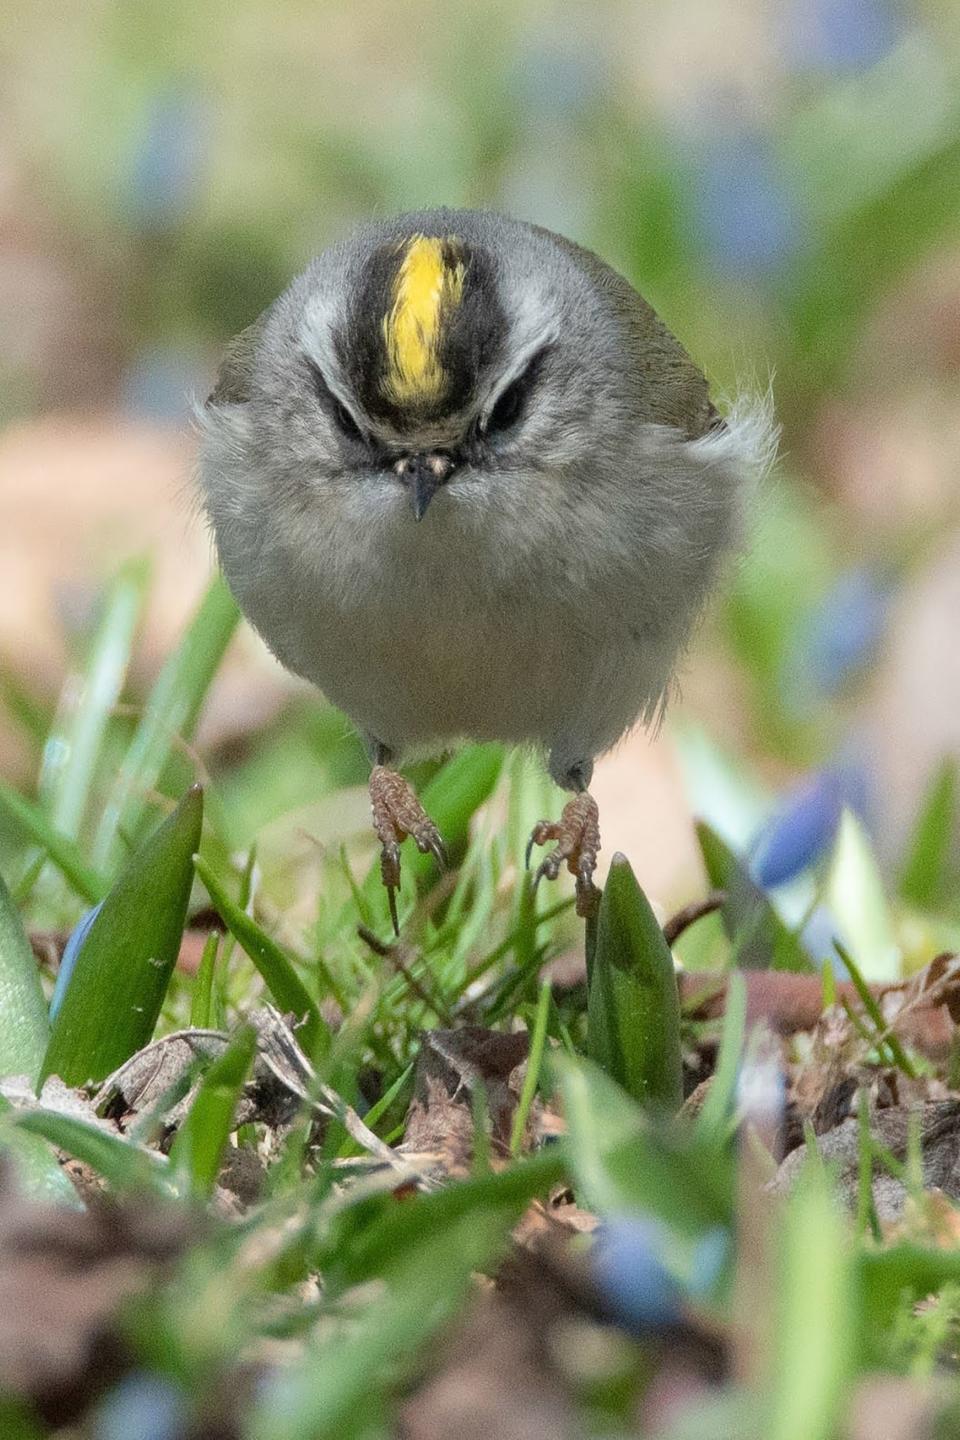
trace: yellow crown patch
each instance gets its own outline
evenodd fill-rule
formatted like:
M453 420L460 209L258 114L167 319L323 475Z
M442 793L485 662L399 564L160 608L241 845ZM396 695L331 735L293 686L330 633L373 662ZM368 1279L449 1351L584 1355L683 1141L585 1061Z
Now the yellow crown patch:
M438 357L443 316L459 303L462 296L465 268L462 262L451 260L449 241L417 234L407 242L406 251L395 280L393 305L382 321L387 361L385 387L390 397L398 403L435 400L442 394L447 378Z

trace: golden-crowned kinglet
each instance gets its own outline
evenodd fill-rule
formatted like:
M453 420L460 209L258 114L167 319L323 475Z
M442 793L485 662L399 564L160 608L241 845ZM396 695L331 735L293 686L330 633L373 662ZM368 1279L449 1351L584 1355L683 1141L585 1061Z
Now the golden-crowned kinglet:
M638 292L595 255L544 229L487 212L433 210L368 225L322 253L229 349L201 420L200 483L227 580L244 612L283 664L316 684L360 729L372 758L371 799L394 922L400 841L407 835L442 859L442 840L406 781L390 767L398 757L462 737L536 743L548 752L551 777L575 794L558 823L540 822L530 843L558 842L537 871L554 879L564 861L576 876L580 913L591 907L599 834L596 806L587 791L594 760L638 721L658 717L676 661L738 527L745 486L770 459L773 425L763 404L721 417L710 402L705 378Z

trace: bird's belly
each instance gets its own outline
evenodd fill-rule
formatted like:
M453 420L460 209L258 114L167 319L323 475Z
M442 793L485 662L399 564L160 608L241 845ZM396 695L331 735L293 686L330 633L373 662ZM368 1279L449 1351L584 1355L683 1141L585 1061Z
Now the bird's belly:
M391 549L392 534L350 566L340 566L332 528L328 549L307 572L281 550L262 545L259 571L234 566L224 545L220 554L243 609L284 665L316 684L362 731L396 750L459 738L538 742L572 763L602 753L657 699L664 685L663 656L657 643L638 646L623 587L607 591L600 566L589 596L572 586L563 561L541 566L535 578L516 565L499 585L490 583L501 567L499 555L453 545L417 548L418 534ZM498 542L509 550L510 536L498 536Z
M548 744L557 725L590 686L597 661L585 640L564 628L563 618L542 613L500 620L481 615L457 619L393 612L318 615L287 662L314 681L332 702L344 709L363 730L396 748L462 736L510 741L537 740Z

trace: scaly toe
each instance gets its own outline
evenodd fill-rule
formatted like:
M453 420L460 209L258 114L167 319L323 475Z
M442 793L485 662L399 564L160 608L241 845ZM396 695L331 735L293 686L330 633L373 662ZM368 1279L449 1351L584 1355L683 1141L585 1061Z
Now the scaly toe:
M555 881L564 862L576 879L576 907L578 915L585 917L593 913L600 893L594 885L592 879L596 866L600 842L597 805L588 792L582 792L567 803L558 822L542 821L535 826L527 846L526 861L528 867L533 846L556 840L555 848L539 864L533 878L533 889L544 878Z
M444 869L448 867L449 862L447 852L441 836L437 828L430 820L419 825L416 829L410 832L420 852L432 854L440 867Z
M374 829L381 844L381 876L387 892L391 919L395 933L399 935L397 896L401 873L400 844L410 834L421 853L431 853L439 865L446 866L447 857L439 832L422 807L412 787L402 776L383 765L376 765L370 775L370 794Z

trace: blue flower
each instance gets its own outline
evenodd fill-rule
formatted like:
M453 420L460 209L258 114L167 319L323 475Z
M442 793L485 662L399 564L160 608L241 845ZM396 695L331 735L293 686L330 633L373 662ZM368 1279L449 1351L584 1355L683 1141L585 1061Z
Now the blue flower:
M642 1335L652 1331L672 1328L684 1321L684 1305L687 1298L701 1298L711 1293L729 1255L729 1236L720 1227L707 1232L698 1240L685 1266L677 1268L677 1255L670 1256L671 1248L676 1248L666 1227L653 1217L627 1215L610 1218L598 1231L590 1254L594 1278L612 1319L632 1333Z
M718 268L736 277L749 278L776 270L793 255L800 241L799 222L789 193L780 176L770 138L737 121L721 120L703 131L694 165L695 199L706 244Z
M888 0L793 0L785 12L786 50L794 68L828 69L837 71L865 69L882 59L899 39L903 29L902 21Z
M177 89L161 90L150 102L134 151L126 197L126 208L134 222L146 229L156 229L177 225L189 210L195 195L205 144L202 108L195 96Z
M181 1440L189 1420L186 1398L181 1389L170 1380L159 1375L135 1371L123 1378L97 1406L91 1431L92 1440Z
M818 604L810 618L794 664L802 679L822 693L832 694L872 660L884 635L888 618L890 591L877 574L865 568L857 568L842 574Z
M843 809L848 807L862 814L866 807L866 779L861 766L845 761L824 769L807 778L787 794L780 806L762 828L750 848L749 871L754 881L763 888L775 887L795 878L828 852L834 841Z
M63 1001L69 982L85 940L102 906L101 902L94 907L85 912L67 940L61 959L49 1008L50 1019L54 1019Z

